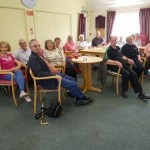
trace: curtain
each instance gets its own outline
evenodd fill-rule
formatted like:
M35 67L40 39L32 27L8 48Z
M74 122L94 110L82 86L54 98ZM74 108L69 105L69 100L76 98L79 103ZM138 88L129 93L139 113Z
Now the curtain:
M109 42L111 33L113 28L114 23L116 15L116 11L110 11L108 12L107 13L107 30L106 28L107 34L107 40L105 41Z
M86 36L86 18L85 18L83 13L82 12L79 16L79 23L78 32L78 36L81 34L83 34L85 38Z
M139 14L140 29L140 34L142 35L146 35L148 38L148 42L150 39L150 8L146 8L144 9L140 9Z

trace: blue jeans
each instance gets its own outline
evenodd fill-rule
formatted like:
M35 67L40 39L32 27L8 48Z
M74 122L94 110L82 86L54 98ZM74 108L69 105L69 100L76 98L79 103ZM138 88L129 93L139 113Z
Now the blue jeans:
M23 74L21 70L17 70L19 71L15 71L14 74L14 81L16 81L19 87L20 92L24 90L24 87L25 83L24 85L25 81ZM8 74L4 76L4 80L11 80L11 76L12 75Z
M59 72L58 75L60 75L62 77L61 86L65 88L71 92L75 98L79 100L83 98L84 96L83 92L81 91L77 84L76 80L73 78L67 75L65 75Z

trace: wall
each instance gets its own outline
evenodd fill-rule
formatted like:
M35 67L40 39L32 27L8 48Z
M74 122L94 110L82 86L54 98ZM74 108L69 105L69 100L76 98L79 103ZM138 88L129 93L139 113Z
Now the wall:
M41 44L43 45L44 41L43 36L44 38L44 33L47 33L48 29L43 27L42 31L43 35L39 35L42 33L37 33L37 26L39 27L37 24L37 17L40 13L38 12L49 13L53 14L53 16L59 15L60 17L61 15L65 18L70 19L68 30L64 30L66 36L61 37L63 42L62 41L62 45L64 44L67 39L67 37L68 33L72 34L74 38L75 42L77 40L78 24L78 16L81 11L82 6L86 7L89 11L89 8L86 3L85 0L62 0L64 1L58 0L37 0L37 3L33 10L33 16L31 15L27 15L27 11L31 11L29 9L25 8L21 2L21 0L0 0L0 8L8 10L13 12L12 16L8 17L8 13L6 17L4 12L4 14L3 14L1 22L6 19L6 23L9 24L9 33L8 32L6 37L4 34L5 34L5 32L3 32L8 30L5 25L3 25L3 29L1 29L2 33L1 31L0 41L3 40L7 40L9 41L11 45L13 50L17 48L18 46L18 39L20 38L24 38L28 41L32 38L38 38L42 36L40 40ZM45 20L44 17L42 19L43 23L45 21L45 25L47 22L47 17ZM19 16L18 15L18 11L21 12L22 16L23 17ZM87 24L89 24L89 19L87 19ZM55 35L57 35L57 31L55 31ZM16 21L15 20L17 15L18 16ZM8 33L12 34L10 37ZM13 27L11 27L11 24L13 24ZM16 11L11 11L14 9ZM15 25L15 22L19 22L17 23ZM16 34L14 36L13 32L14 33ZM38 22L40 22L39 19ZM4 35L5 38L3 38ZM64 24L63 22L62 25Z

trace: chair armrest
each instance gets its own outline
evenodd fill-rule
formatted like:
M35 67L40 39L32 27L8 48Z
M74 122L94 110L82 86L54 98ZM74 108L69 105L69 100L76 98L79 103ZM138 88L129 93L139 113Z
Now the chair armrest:
M0 71L0 74L7 74L5 75L10 74L11 76L11 81L13 84L14 80L14 76L13 72L9 71L2 71L4 72Z
M113 65L115 66L118 65L113 62L106 62L107 65Z

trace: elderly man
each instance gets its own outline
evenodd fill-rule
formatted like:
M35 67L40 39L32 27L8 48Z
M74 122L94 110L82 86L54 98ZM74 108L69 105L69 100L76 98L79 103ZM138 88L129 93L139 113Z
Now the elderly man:
M96 47L101 45L103 41L102 37L101 39L101 35L100 31L98 31L96 32L96 36L92 41L92 46L95 46Z
M120 69L121 67L121 72L120 72L122 75L122 91L121 93L124 98L128 98L128 94L127 93L128 89L128 85L129 81L130 81L135 93L139 93L138 98L144 101L147 101L147 99L150 99L150 96L146 96L144 93L140 83L136 74L131 68L130 66L132 62L132 61L125 56L124 56L120 53L120 49L119 46L116 46L117 41L117 37L113 36L110 39L110 44L112 44L108 47L107 54L107 62L116 64Z
M123 55L127 57L129 59L133 60L133 69L137 74L137 75L139 79L141 75L144 70L144 68L139 52L137 46L133 43L133 39L132 36L128 36L126 39L126 43L122 48L121 50Z
M76 104L77 106L89 104L89 103L93 102L93 99L85 96L82 91L81 91L77 85L77 84L74 78L70 77L71 76L64 75L59 72L57 72L57 69L46 61L40 54L41 49L40 46L39 42L35 39L31 39L33 40L30 40L29 45L32 52L30 56L29 60L27 64L29 68L31 68L34 74L39 77L50 76L60 76L61 79L62 77L61 86L69 90L73 95L76 99ZM39 81L39 85L46 89L55 89L58 85L58 83L56 79L52 79L50 80L46 80L46 82L44 81Z
M24 39L20 39L18 42L18 43L20 47L20 48L15 51L14 53L14 57L19 61L24 64L27 64L28 59L29 61L29 57L31 54L31 50L27 48L27 44L25 40Z

